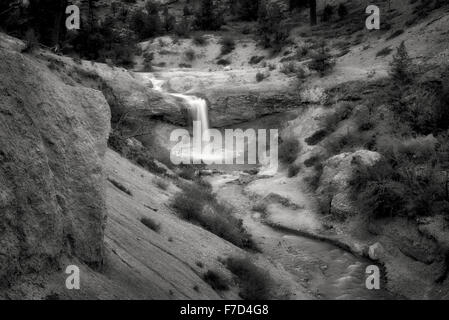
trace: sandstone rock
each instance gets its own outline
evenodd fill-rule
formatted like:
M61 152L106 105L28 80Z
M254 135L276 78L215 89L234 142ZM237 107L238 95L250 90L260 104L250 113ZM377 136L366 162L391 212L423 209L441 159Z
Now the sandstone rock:
M369 247L368 252L369 258L376 261L380 259L381 259L384 254L384 249L381 244L377 242Z
M368 167L373 165L381 159L381 155L378 153L366 150L359 150L353 153L343 153L330 158L324 163L324 167L320 182L320 186L317 191L321 201L326 202L324 203L330 202L330 209L331 213L339 217L345 217L349 215L353 215L358 213L352 202L350 195L350 187L349 183L356 165Z
M64 84L43 65L28 57L8 50L0 49L0 149L0 285L8 285L21 273L34 272L56 267L59 257L64 254L76 256L82 261L92 266L100 266L103 260L103 232L105 220L105 202L102 160L106 150L110 124L109 106L99 91L68 86Z
M222 127L247 121L255 120L260 117L280 112L297 108L301 105L301 99L296 95L286 92L267 92L263 93L259 92L222 92L215 91L206 93L206 97L209 103L209 116L212 127Z

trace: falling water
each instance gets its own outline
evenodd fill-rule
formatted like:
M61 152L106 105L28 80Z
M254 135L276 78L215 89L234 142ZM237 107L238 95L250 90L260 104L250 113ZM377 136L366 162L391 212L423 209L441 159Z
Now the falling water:
M201 131L203 136L208 136L208 132L210 128L209 125L208 108L206 100L196 96L189 95L177 93L171 93L167 92L164 88L166 81L157 79L151 74L140 74L148 84L152 84L154 90L179 98L185 101L188 106L192 121L199 121L201 125ZM212 153L208 154L201 152L201 154L192 154L193 158L203 159L220 160L221 156L217 159L217 155L213 155Z

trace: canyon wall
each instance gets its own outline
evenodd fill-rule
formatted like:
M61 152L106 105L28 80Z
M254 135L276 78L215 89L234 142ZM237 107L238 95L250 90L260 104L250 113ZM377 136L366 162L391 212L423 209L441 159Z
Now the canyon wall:
M2 35L0 39L0 124L0 286L9 285L21 274L33 273L56 267L61 256L74 256L92 267L100 267L103 262L103 233L105 222L105 201L102 159L105 154L110 127L110 110L104 97L99 91L63 84L46 66L27 55L14 50L21 44Z

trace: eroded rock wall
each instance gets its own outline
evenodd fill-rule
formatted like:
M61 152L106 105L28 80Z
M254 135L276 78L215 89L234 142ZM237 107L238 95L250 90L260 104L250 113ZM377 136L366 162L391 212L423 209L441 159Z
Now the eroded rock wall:
M65 85L45 66L29 56L0 46L0 273L0 285L9 285L19 274L37 272L57 266L61 255L75 256L90 266L100 266L103 260L103 233L105 221L105 202L103 168L102 160L107 146L107 139L110 129L110 114L108 105L104 97L99 91Z

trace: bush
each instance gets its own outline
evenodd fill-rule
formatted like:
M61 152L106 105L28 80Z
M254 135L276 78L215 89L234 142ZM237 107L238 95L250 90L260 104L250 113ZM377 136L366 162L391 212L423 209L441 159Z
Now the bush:
M234 51L236 44L234 39L230 37L224 37L220 40L221 48L221 55L226 55Z
M256 81L259 82L263 81L266 77L264 73L260 72L259 71L256 75Z
M340 4L337 11L338 11L338 14L341 19L345 18L348 14L348 10L345 4L344 3L340 3Z
M292 164L288 167L287 176L290 178L296 177L300 171L301 169L300 165Z
M108 178L108 181L112 184L117 188L123 192L129 195L129 196L133 196L132 195L131 191L122 184L119 182L111 178Z
M322 21L325 22L330 21L334 13L334 9L331 5L327 4L324 9L322 15Z
M218 202L216 198L212 193L212 186L203 182L198 182L193 184L186 184L181 187L182 191L175 196L172 202L172 206L180 215L183 219L197 223L204 228L209 231L241 248L255 248L249 235L243 227L242 221L233 217L232 208L224 204Z
M184 54L187 60L187 61L192 62L194 59L195 61L196 56L196 52L192 49L187 49L189 50L186 50Z
M38 46L39 44L38 39L34 30L33 29L29 29L25 34L25 47L22 51L22 53L30 53L34 51Z
M158 13L152 10L151 13L146 13L141 9L134 11L131 17L130 22L130 26L133 31L138 35L140 40L142 40L153 37L160 34L162 29L162 24Z
M206 38L202 35L196 35L193 39L193 44L199 46L204 46L208 44L206 43L208 43Z
M212 0L201 0L201 5L200 10L195 13L195 23L197 27L201 30L213 30L211 31L218 30L224 24L223 15L221 12L216 12L214 9L214 4Z
M143 218L140 220L142 224L143 224L150 229L156 232L159 232L160 230L160 224L157 223L153 220L149 218Z
M289 138L285 140L284 140L279 147L279 159L282 163L286 164L290 164L294 162L296 160L301 149L301 146L298 140L294 138Z
M228 60L230 59L219 59L218 61L217 59L217 63L218 65L227 66L231 64L232 63Z
M163 190L167 190L169 186L169 183L163 179L161 178L155 178L153 181L157 187Z
M332 57L328 52L323 43L320 51L316 53L312 54L311 59L312 57L312 61L308 65L311 70L315 70L316 71L322 76L323 76L329 73L334 68L335 64L335 62Z
M259 35L261 39L262 45L266 48L272 48L274 52L278 52L282 50L283 46L286 44L289 34L289 29L287 25L283 22L284 18L281 11L279 5L275 3L269 4L265 2L261 2L260 5L258 17L259 29Z
M271 280L269 274L255 265L249 258L229 258L226 262L227 268L239 279L241 288L240 296L245 300L266 300L270 298L269 288Z
M229 289L229 287L226 281L221 275L214 271L209 270L204 274L203 278L207 284L208 283L212 288L213 289L219 291L224 291Z
M252 56L250 59L249 64L253 65L256 64L260 63L265 57L263 56Z
M183 38L187 38L188 37L191 30L191 28L190 24L186 18L185 17L178 23L177 23L174 29L176 36Z
M377 51L376 57L385 56L389 55L389 54L394 50L389 47L386 47L382 49L378 52Z

